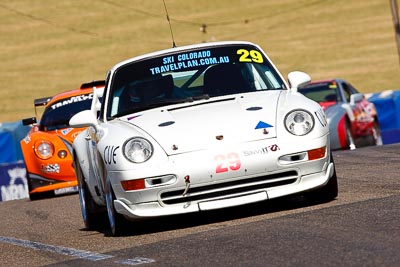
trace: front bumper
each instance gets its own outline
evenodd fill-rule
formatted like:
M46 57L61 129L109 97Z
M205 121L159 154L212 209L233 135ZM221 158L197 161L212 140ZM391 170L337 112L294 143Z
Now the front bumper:
M62 189L75 188L77 185L77 181L75 177L67 178L63 177L66 179L65 180L51 179L47 177L40 176L36 174L32 173L29 173L28 176L29 182L30 194L37 193L41 193L45 192L58 190Z
M276 139L266 140L249 143L233 148L214 148L210 150L173 156L163 168L137 171L116 171L108 173L116 198L114 202L116 211L129 219L135 220L143 218L179 214L237 206L266 200L311 190L324 186L334 174L334 164L330 161L329 134L313 141L313 146L295 143L284 143L276 144ZM125 180L142 178L148 177L161 180L143 190L131 191L125 191L121 185L121 181ZM229 159L226 164L228 171L216 174L216 170L221 164L215 155L228 155L235 152L240 157L240 169L229 170ZM324 157L314 160L308 160L306 150L327 146ZM184 195L186 185L184 177L189 176L191 181L187 194ZM175 178L163 184L163 178L167 176Z

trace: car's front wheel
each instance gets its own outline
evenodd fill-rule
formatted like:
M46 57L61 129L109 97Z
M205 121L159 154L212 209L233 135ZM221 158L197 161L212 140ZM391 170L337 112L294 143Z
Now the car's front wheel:
M114 205L115 195L112 189L111 183L109 178L107 175L105 190L106 197L105 195L106 200L107 212L110 225L111 231L112 236L119 236L124 233L123 232L126 224L126 219L120 214L116 212Z
M336 173L335 166L333 166L334 168L333 174L326 185L316 190L309 192L307 195L310 199L321 202L326 202L330 201L334 199L338 196L338 186L337 177ZM330 158L330 162L333 163L333 158L331 153Z
M74 162L74 166L77 178L78 186L79 197L81 209L82 217L86 228L90 230L100 228L103 224L101 218L104 213L104 207L101 207L95 203L92 196L86 183L81 169L78 163Z

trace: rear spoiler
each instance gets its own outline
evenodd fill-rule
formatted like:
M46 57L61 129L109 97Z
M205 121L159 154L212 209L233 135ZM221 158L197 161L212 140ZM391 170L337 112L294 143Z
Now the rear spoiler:
M94 81L81 84L80 89L86 89L96 87L100 87L105 86L105 80L96 80ZM34 105L35 107L40 106L45 106L53 97L52 95L51 97L47 97L35 99L34 101Z
M86 89L96 87L101 87L105 86L105 80L98 80L96 81L97 80L90 82L81 84L80 89Z
M22 120L22 124L25 126L28 125L36 124L37 122L37 111L36 107L40 106L44 106L54 97L50 96L52 97L47 97L35 99L34 98L35 116L36 117L32 117L28 118Z
M46 98L42 98L36 99L34 101L34 105L35 107L40 106L44 106L54 97L44 97Z

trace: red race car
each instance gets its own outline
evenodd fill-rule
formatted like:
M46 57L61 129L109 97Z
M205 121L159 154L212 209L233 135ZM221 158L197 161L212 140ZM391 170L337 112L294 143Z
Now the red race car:
M370 102L349 83L342 79L333 79L329 80L324 80L314 81L297 89L298 91L313 100L319 103L324 109L330 129L331 148L336 150L341 149L354 149L359 146L372 145L381 145L382 141L376 109L373 103Z

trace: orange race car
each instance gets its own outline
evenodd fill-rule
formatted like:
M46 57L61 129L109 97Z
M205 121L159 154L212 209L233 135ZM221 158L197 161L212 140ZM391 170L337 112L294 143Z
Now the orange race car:
M53 97L34 99L35 113L38 106L43 106L45 108L39 123L35 117L22 120L23 125L33 125L26 137L20 143L27 171L27 176L30 200L34 200L46 197L73 192L77 192L77 182L73 165L71 150L72 143L75 138L83 129L69 127L69 120L75 114L83 110L90 109L92 102L93 94L93 90L96 90L97 95L102 96L105 83L104 81L93 81L93 82L82 84L79 89L74 90L58 94Z

